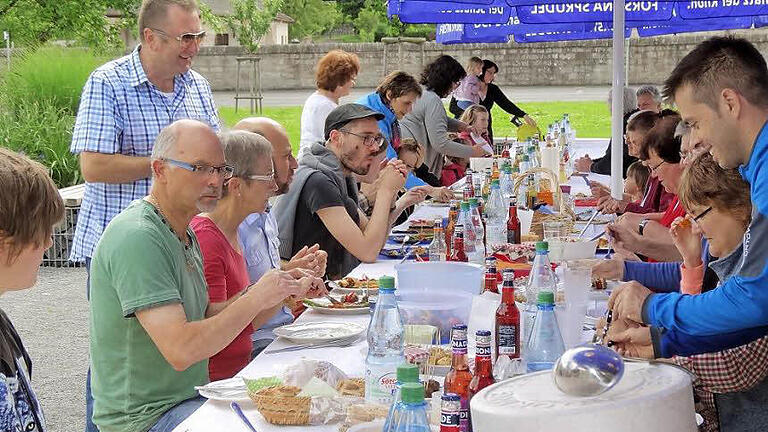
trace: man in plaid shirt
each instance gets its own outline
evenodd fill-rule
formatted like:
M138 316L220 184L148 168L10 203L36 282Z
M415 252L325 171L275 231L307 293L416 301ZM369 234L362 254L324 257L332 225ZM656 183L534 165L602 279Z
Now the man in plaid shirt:
M92 73L84 87L73 133L71 152L80 155L80 165L86 184L69 260L85 263L88 270L95 247L108 223L133 201L148 195L151 182L150 157L155 139L162 129L177 120L187 118L202 121L217 131L221 128L209 83L199 74L191 70L192 59L196 56L205 33L201 27L199 8L195 0L144 0L140 9L138 22L141 44L128 55L101 66ZM90 390L90 372L86 388L86 431L97 431L91 420L93 402Z

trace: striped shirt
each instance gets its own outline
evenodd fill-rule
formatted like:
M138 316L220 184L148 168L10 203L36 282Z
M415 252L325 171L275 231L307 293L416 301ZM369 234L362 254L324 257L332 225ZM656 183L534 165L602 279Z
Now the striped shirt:
M210 125L217 131L221 128L209 83L201 75L191 70L174 78L174 90L172 95L167 95L149 81L140 60L140 45L130 54L101 66L92 73L84 87L74 128L71 153L92 152L142 157L150 157L155 139L162 129L177 120L187 118L199 120ZM152 178L145 178L128 183L114 184L86 182L85 191L79 214L70 257L71 261L82 261L93 256L93 251L108 223L134 200L148 195Z

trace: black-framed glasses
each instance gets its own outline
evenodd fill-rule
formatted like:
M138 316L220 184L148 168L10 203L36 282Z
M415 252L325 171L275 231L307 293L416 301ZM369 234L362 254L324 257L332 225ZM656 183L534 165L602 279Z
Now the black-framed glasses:
M349 134L353 135L362 139L364 144L369 147L376 147L374 148L379 149L384 145L386 141L385 137L381 135L363 135L355 133L345 129L339 129L340 132Z
M223 179L228 179L232 177L234 173L234 168L229 165L214 166L206 164L193 164L168 158L160 159L172 165L194 173L203 174L210 176L215 174Z
M658 168L666 162L667 161L662 160L661 162L653 167L650 168L651 173L652 172L655 172Z
M152 30L159 33L165 37L170 39L174 39L178 41L183 49L190 46L194 43L195 44L200 45L205 38L206 34L206 31L202 31L194 33L184 33L178 36L173 37L166 32L162 30L154 28L149 28Z
M698 215L692 218L693 222L697 222L705 216L710 212L713 210L712 206L709 206L708 208L703 211Z

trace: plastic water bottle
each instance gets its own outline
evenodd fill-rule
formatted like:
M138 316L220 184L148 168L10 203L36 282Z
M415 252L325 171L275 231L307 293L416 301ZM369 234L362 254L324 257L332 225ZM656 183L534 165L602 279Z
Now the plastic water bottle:
M394 432L401 411L404 405L402 399L402 385L409 383L419 383L419 369L417 365L411 364L403 364L397 367L397 373L396 391L394 397L394 402L390 407L390 409L384 425L383 432Z
M486 239L487 243L486 247L490 254L495 246L507 244L506 219L507 211L498 181L494 181L491 186L491 191L486 209Z
M548 256L548 243L544 241L540 241L536 243L536 253L529 277L529 281L525 291L526 297L526 303L524 315L524 328L523 341L527 343L530 339L537 315L537 301L539 293L544 292L549 292L554 293L556 289L557 278L551 266Z
M481 256L482 252L477 250L476 246L477 244L477 233L474 227L470 211L469 200L461 202L461 210L459 216L459 223L464 226L464 248L467 258L470 263L474 263L483 264L482 259L485 258Z
M470 216L476 235L475 249L483 260L486 255L484 240L485 238L485 230L479 209L479 202L477 198L474 197L470 199Z
M534 372L544 370L552 369L555 363L565 350L564 343L558 325L554 310L554 293L549 291L541 291L538 296L538 309L534 326L525 356L527 367L527 372Z
M404 383L401 390L402 398L402 404L398 412L396 426L393 432L430 432L430 428L427 416L427 405L424 400L424 386L418 383Z
M368 328L367 339L369 348L366 359L365 392L366 402L370 403L391 404L395 390L397 366L405 363L404 351L404 320L398 307L395 295L394 278L390 276L384 276L379 279L379 293L376 306Z

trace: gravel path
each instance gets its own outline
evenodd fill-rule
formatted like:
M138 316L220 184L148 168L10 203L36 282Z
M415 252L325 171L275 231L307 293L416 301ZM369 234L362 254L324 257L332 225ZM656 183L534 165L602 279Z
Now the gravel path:
M88 306L85 294L86 273L84 268L52 268L42 267L37 285L29 290L8 293L0 297L0 306L10 317L31 356L33 364L32 383L44 410L49 432L80 432L84 430L85 407L84 397L86 372L88 361Z

